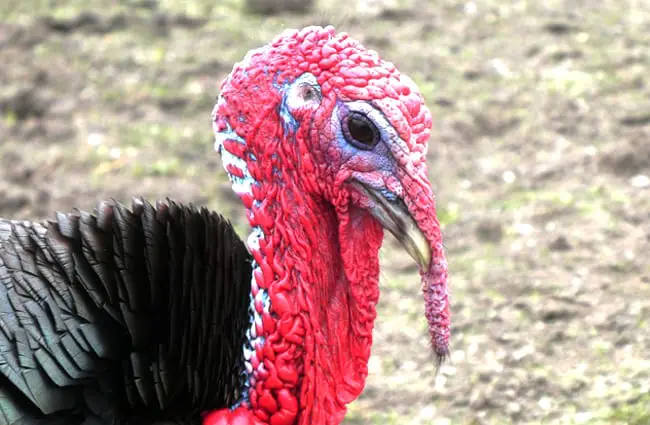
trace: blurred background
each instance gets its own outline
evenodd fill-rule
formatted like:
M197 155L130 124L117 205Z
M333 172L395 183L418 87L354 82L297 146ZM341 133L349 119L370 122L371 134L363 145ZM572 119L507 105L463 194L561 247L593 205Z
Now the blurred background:
M411 260L389 236L382 252L382 292L367 389L351 407L345 424L641 424L650 424L650 20L650 1L635 0L439 0L315 0L132 0L3 0L0 4L0 217L46 219L57 210L92 209L98 199L114 198L128 202L132 196L167 197L211 207L232 218L242 236L248 228L213 148L210 115L220 81L247 50L264 44L286 27L333 24L379 52L418 82L435 119L430 146L430 175L436 191L451 269L453 328L451 359L436 376L428 346L418 275Z

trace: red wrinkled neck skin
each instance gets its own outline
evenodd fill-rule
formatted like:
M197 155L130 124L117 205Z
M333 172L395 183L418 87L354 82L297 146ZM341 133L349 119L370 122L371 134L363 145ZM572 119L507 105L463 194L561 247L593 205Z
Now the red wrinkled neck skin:
M281 258L286 266L268 286L272 307L278 318L276 331L266 333L265 354L271 349L277 357L274 363L268 355L263 362L270 372L275 367L285 392L283 396L268 382L258 381L250 399L253 409L265 409L264 397L272 396L281 410L283 400L297 397L299 412L295 423L302 425L327 425L340 424L345 414L346 404L357 398L363 389L367 375L367 365L372 342L372 331L379 294L378 279L379 274L378 253L384 232L371 217L359 210L348 211L344 209L337 211L333 206L304 199L296 203L304 202L306 207L299 216L278 214L275 221L277 233L293 232L292 238L280 239L273 247L273 258ZM269 257L261 259L261 265L269 262ZM297 195L288 197L295 201Z
M262 362L271 379L258 379L250 393L250 402L253 409L269 415L270 424L276 418L279 423L306 425L333 425L342 422L346 409L345 405L358 397L364 387L372 340L372 330L379 293L378 280L379 274L378 253L383 237L383 230L370 215L358 209L349 210L347 199L336 205L310 197L305 189L294 183L305 181L289 176L280 184L262 183L262 191L266 196L261 207L252 214L273 218L262 229L266 237L260 244L259 256L253 253L264 275L258 273L258 285L268 290L271 302L272 318L277 324L276 328L264 326L265 341ZM252 226L261 224L253 219ZM275 274L273 280L266 277ZM302 179L311 178L303 174Z
M368 214L359 210L348 211L345 205L338 207L311 199L298 188L286 184L263 191L269 195L259 213L272 218L272 227L263 230L267 236L260 244L259 254L253 253L264 274L256 274L258 286L268 290L272 316L263 317L265 343L260 360L268 374L253 372L256 381L250 393L250 405L260 418L276 419L278 424L323 425L340 424L345 414L346 404L358 397L364 387L372 339L372 330L379 293L378 282L379 271L378 252L383 236L383 230ZM274 321L276 325L266 325L268 320ZM266 277L271 274L276 275L271 280Z
M253 297L260 291L267 291L270 307L266 310L262 301L253 303L260 321L256 325L256 336L262 342L253 347L247 406L261 423L277 425L336 425L343 421L347 405L363 391L372 341L372 332L379 293L378 281L379 273L378 253L383 237L383 230L370 214L350 204L349 199L342 197L334 203L314 195L305 186L313 188L325 183L317 181L316 174L305 172L314 166L308 158L298 159L280 143L276 149L256 150L255 159L246 162L246 174L231 167L230 171L236 175L249 174L253 182L250 193L239 193L246 206L249 224L263 235L256 244L248 244L255 261ZM240 158L250 158L248 151L251 147L233 139L238 137L236 133L229 133L229 119L216 114L215 132L231 134L223 144L224 149ZM271 141L285 137L278 116L270 114L258 124L257 131ZM295 135L296 144L301 145L306 130L302 129ZM215 416L205 424L219 424L223 418Z

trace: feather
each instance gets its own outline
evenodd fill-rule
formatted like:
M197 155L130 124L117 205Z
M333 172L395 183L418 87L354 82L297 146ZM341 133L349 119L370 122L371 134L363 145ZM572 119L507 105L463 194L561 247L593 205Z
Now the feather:
M242 345L244 341L251 275L249 254L229 223L218 214L169 201L152 205L142 199L135 199L130 210L119 203L99 202L93 212L57 213L53 221L42 223L0 220L0 423L9 425L100 424L120 423L137 418L138 423L195 423L201 411L229 406L238 395Z

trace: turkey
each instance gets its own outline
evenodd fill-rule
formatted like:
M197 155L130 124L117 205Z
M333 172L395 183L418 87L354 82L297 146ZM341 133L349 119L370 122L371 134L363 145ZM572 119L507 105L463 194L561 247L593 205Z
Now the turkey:
M425 159L432 118L414 82L345 33L336 33L333 27L310 27L286 31L266 46L248 53L223 82L212 116L215 145L233 188L245 207L251 232L244 244L226 219L214 212L169 200L152 204L137 198L129 208L116 202L100 202L93 212L57 213L53 220L41 223L0 219L0 424L19 425L89 424L333 425L342 423L347 405L361 393L366 380L379 292L379 251L385 229L392 233L419 265L432 350L439 363L447 356L450 324L447 266Z

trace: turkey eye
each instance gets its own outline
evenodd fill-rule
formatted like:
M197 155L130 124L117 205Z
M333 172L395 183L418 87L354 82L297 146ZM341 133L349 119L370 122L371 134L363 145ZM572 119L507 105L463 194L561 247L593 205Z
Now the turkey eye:
M347 116L347 120L344 126L344 136L349 143L360 149L369 150L373 148L379 141L379 132L376 126L369 118L362 114L356 112L352 112Z

